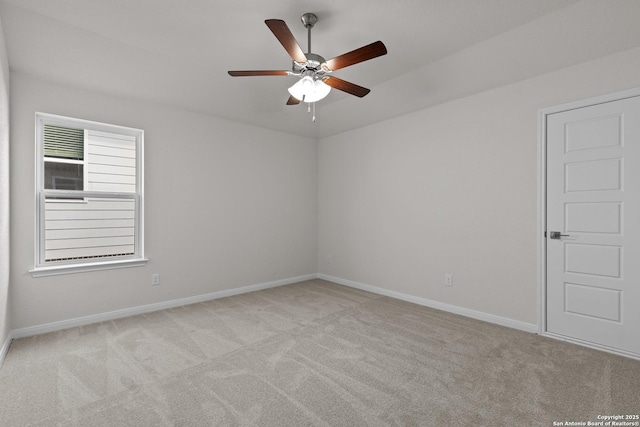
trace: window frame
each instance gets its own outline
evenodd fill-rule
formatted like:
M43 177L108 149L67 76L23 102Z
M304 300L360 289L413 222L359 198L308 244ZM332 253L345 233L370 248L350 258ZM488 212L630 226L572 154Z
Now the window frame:
M141 266L146 265L147 261L144 255L144 205L143 201L144 177L143 165L144 131L139 129L56 115L46 113L36 112L35 141L36 145L35 166L36 171L35 194L35 267L29 272L35 277L99 270ZM81 128L85 130L84 188L86 188L87 160L86 146L87 142L86 136L88 131L97 131L120 134L135 137L136 151L136 192L130 192L78 191L45 189L44 165L45 161L44 152L44 124L68 127ZM135 203L134 234L134 255L108 256L92 258L57 261L45 261L45 217L46 197L78 197L79 194L83 197L74 203L81 203L90 198L132 199ZM70 199L66 202L75 202Z

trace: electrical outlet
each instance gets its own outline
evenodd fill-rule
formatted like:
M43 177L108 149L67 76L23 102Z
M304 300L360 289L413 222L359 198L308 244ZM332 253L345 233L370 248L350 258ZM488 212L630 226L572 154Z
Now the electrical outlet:
M328 255L327 260L328 264L332 264L332 255Z
M448 273L445 274L445 279L444 281L446 286L453 286L453 279L452 274Z
M151 285L155 286L160 284L160 277L159 273L156 273L151 275Z

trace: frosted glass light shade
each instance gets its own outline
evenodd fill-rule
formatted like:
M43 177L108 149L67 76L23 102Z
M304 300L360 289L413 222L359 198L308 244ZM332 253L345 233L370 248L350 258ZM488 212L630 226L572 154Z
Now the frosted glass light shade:
M309 76L305 76L288 89L289 93L298 100L311 103L324 99L329 93L332 88L320 80L313 80L313 78Z

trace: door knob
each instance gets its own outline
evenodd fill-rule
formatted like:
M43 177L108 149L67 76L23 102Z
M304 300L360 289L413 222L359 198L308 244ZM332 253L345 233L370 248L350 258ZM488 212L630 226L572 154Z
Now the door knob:
M567 237L571 235L565 234L561 234L561 232L555 231L551 231L550 234L550 239L559 239L562 237Z

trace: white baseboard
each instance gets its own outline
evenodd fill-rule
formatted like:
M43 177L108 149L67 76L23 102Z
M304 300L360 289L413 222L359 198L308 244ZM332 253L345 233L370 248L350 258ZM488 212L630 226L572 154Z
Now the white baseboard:
M285 279L221 291L157 303L81 317L39 325L18 329L11 332L9 342L11 338L20 338L96 323L167 309L236 295L286 285L318 278L317 273ZM8 350L8 345L6 344L7 349L3 348L4 351Z
M358 289L436 309L471 318L531 333L539 333L537 325L473 310L449 304L414 296L324 274L316 273L232 289L152 304L103 313L40 325L10 331L0 350L0 368L5 359L13 339L26 337L125 317L212 300L300 282L317 278ZM557 339L632 358L639 359L637 354L625 353L617 350L563 337L548 333L543 333L542 335Z
M531 333L538 333L538 325L519 321L495 315L481 312L461 307L440 302L385 289L349 280L318 273L318 278L351 287L378 294L432 308L475 319Z
M537 325L531 324L435 301L348 280L323 274L309 274L301 276L205 294L157 303L81 317L39 325L13 330L9 335L0 352L0 363L4 360L12 339L26 337L120 318L207 301L295 283L318 278L355 288L433 308L476 319L516 329L534 333L538 332Z
M542 332L541 335L542 336L577 345L587 347L593 349L602 351L613 354L630 358L637 360L640 360L640 354L618 349L581 340L576 338L568 337L550 332Z
M0 349L0 367L3 367L2 366L7 354L13 338L13 333L11 332L10 331L5 341Z

